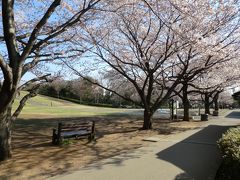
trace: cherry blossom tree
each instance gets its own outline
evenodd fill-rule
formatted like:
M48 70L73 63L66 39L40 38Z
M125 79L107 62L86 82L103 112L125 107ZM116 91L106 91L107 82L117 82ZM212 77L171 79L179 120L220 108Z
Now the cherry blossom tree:
M189 84L192 88L193 89L188 92L194 92L202 95L205 108L205 114L210 114L210 107L213 103L214 105L215 114L219 113L218 112L219 106L218 100L219 102L219 95L228 88L239 83L240 79L240 73L239 75L240 67L238 61L238 59L233 59L235 60L224 62L226 63L219 64L210 69L205 73L201 74L201 76L193 82Z
M229 107L233 105L236 100L234 98L231 93L230 89L228 88L226 88L225 91L222 92L219 96L219 108L225 109L223 108L228 107Z
M98 85L118 95L123 98L138 104L144 108L144 118L143 129L148 129L152 128L152 116L156 109L168 100L179 85L186 91L183 93L186 107L186 115L188 120L189 104L185 84L196 79L203 73L217 64L236 58L239 53L238 49L239 35L239 5L232 1L221 1L213 3L212 1L163 1L149 0L137 1L131 0L112 4L104 13L104 18L100 22L96 23L94 29L86 27L88 35L84 38L89 45L87 46L94 59L99 61L98 68L104 67L104 72L107 70L114 71L113 76L121 76L124 81L130 82L130 88L134 88L139 97L139 101L134 100L130 97L126 97L120 92L112 88L108 88L102 84ZM86 76L79 72L73 65L67 64L77 74L82 77Z
M79 102L81 103L83 101L87 102L91 102L95 101L95 103L98 103L99 101L100 96L104 95L100 87L97 86L90 82L97 82L96 80L90 77L86 77L86 79L81 78L71 81L71 85L70 87L71 91L79 97Z
M222 61L217 61L205 63L204 67L195 67L195 69L189 68L188 69L181 82L181 84L177 91L175 91L182 100L184 109L184 120L189 121L189 112L190 104L188 96L194 93L201 94L204 96L205 112L206 114L210 114L210 106L213 102L215 105L215 111L218 111L218 98L220 93L227 87L235 83L239 78L239 69L237 64L236 66L236 58L227 59L223 58ZM187 63L186 66L190 66ZM210 102L210 97L212 99ZM227 72L231 71L231 73Z
M31 97L36 95L36 91L40 83L46 80L49 74L45 74L47 71L39 69L46 65L43 63L49 63L55 59L68 57L72 53L71 48L68 42L72 39L76 31L81 31L81 23L85 23L92 18L95 13L94 7L101 1L99 0L79 0L81 1L72 0L66 1L62 0L40 1L42 0L30 1L24 1L5 0L1 1L2 11L2 18L0 30L1 42L1 50L0 63L1 73L3 77L0 90L0 160L4 160L11 157L11 140L12 128L14 121L18 116L27 100ZM18 92L30 86L31 84L32 90L21 100L17 111L12 113L12 106ZM23 84L20 84L22 78L26 73L32 71L34 71L37 77Z
M100 61L96 68L104 67L103 72L110 71L114 77L121 76L117 79L123 84L134 90L139 97L130 96L126 96L117 89L110 88L103 84L98 85L115 94L144 108L144 120L142 129L152 129L152 116L157 109L168 100L176 86L177 86L186 70L185 68L175 70L174 67L180 63L175 61L176 57L176 52L185 47L186 43L177 38L171 28L166 23L153 13L151 9L144 2L138 1L127 1L125 4L121 3L118 7L114 6L115 10L105 12L105 19L102 20L101 28L97 28L88 30L88 35L87 40L93 47L89 50L96 61ZM170 4L166 1L162 1L162 7L160 11L172 24L179 22L179 15L169 11ZM83 78L85 75L77 70L75 65L66 63L74 72Z
M53 80L53 83L52 81L51 85L53 88L57 93L57 97L59 100L60 96L60 91L67 86L66 85L66 84L63 79L58 77L57 79Z
M220 1L215 3L208 1L180 1L171 1L171 3L178 13L182 21L178 24L171 26L173 31L189 45L182 51L177 52L178 61L180 61L182 66L186 68L186 72L183 76L180 87L175 92L181 97L184 108L184 120L189 121L189 110L190 104L188 96L192 91L192 87L189 91L189 85L203 73L207 72L211 68L220 63L222 63L236 59L239 55L239 31L240 27L239 20L239 10L238 5L231 1L224 2ZM145 1L155 14L161 19L161 15L158 12L158 6L154 5L159 1ZM208 98L206 95L206 101Z

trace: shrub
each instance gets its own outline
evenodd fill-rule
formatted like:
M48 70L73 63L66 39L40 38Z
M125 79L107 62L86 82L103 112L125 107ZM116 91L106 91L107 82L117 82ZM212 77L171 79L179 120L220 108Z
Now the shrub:
M221 151L223 158L223 162L219 170L217 179L235 179L240 177L240 127L236 128L232 128L230 129L225 133L223 134L222 138L218 141L218 145Z
M218 144L222 153L223 153L223 158L228 161L235 161L240 162L240 127L238 128L232 128L227 131L218 142Z

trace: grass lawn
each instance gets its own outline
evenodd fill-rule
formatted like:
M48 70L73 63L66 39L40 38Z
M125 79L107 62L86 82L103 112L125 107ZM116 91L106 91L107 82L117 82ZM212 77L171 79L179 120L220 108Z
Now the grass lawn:
M23 110L20 116L20 118L26 119L33 118L47 118L68 117L82 117L103 116L114 116L121 115L136 114L140 110L132 109L112 108L108 108L91 106L81 105L58 99L40 95L37 96L29 100ZM19 96L15 102L14 107L15 108L16 108L22 96L26 94L26 92L21 92L20 98Z
M35 118L33 119L56 118L77 117L81 117L112 116L121 116L142 117L143 113L143 110L139 109L112 108L108 108L82 105L59 99L49 97L47 96L39 95L35 97L30 99L27 103L19 117L21 119L30 119ZM14 108L16 108L20 100L27 92L22 91L19 97L15 100ZM226 114L230 110L226 109L220 109L219 113L221 117ZM194 115L198 113L198 109L191 109L190 114ZM183 110L179 108L178 113L183 115ZM158 117L162 115L161 113L156 113L154 117ZM205 113L203 109L201 109L201 113ZM165 113L163 118L167 117Z

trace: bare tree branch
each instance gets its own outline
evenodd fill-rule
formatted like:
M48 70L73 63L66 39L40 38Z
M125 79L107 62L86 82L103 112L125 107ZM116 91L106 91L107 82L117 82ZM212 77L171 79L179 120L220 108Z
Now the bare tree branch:
M49 82L50 80L48 77L52 74L46 74L46 75L39 77L34 78L21 85L18 89L18 91L20 91L24 89L26 89L32 85L37 82L42 82L40 81Z
M35 42L38 34L41 30L43 26L47 23L48 19L49 19L55 10L57 6L59 6L61 2L61 0L54 0L52 4L50 6L47 11L35 27L31 34L31 35L28 42L21 55L21 61L24 61L31 52Z

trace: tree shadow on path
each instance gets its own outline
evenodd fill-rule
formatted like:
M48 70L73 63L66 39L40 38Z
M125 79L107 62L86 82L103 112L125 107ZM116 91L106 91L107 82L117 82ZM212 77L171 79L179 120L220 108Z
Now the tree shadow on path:
M232 126L224 126L211 125L183 140L184 141L179 142L172 146L158 153L157 152L157 157L162 160L169 162L183 170L185 172L180 174L175 177L176 180L185 179L203 180L214 179L216 173L218 168L221 163L221 157L216 142L221 137L224 132Z

